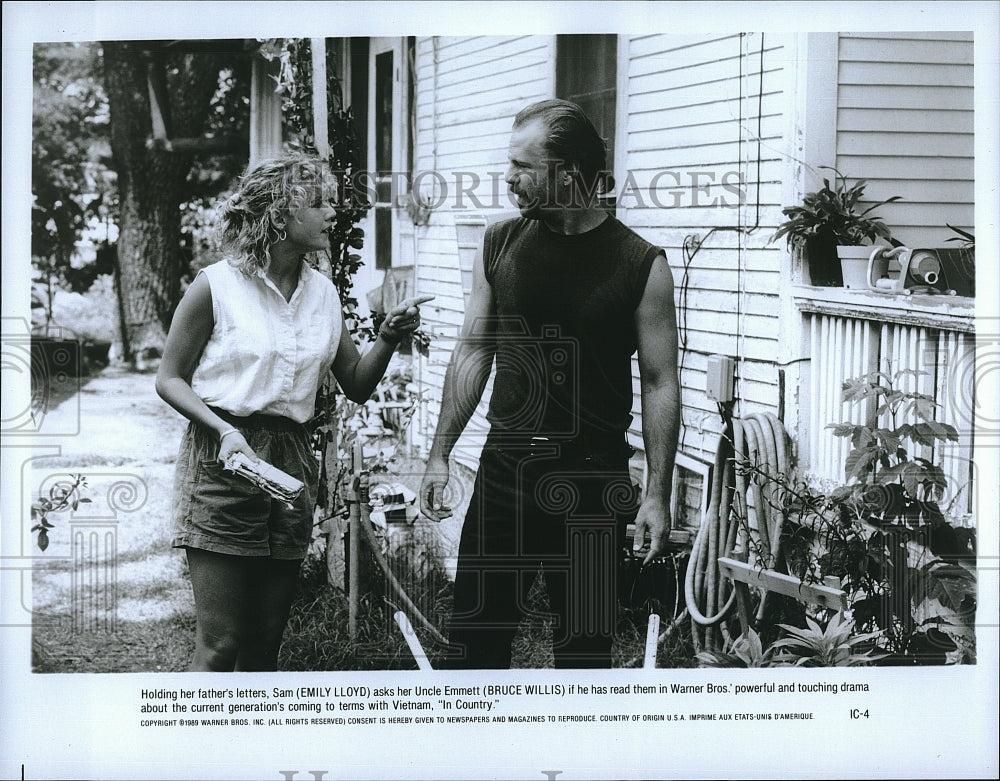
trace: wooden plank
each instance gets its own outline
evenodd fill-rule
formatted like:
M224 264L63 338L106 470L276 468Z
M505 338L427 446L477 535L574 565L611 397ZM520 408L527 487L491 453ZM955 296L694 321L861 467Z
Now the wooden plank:
M739 36L731 34L658 34L647 36L632 36L629 47L630 59L656 58L680 62L714 59L721 56L738 46Z
M895 109L891 111L872 108L841 108L838 112L838 130L845 131L930 133L955 133L972 134L974 130L974 112L970 110L963 111L951 109L934 110L922 109Z
M845 154L862 154L876 156L891 154L899 156L942 157L972 157L974 153L974 140L972 134L910 132L904 128L894 132L863 132L838 130L838 152Z
M452 62L465 59L475 60L484 54L489 53L496 49L516 43L522 37L502 36L443 36L438 38L438 54L440 62ZM530 40L544 41L545 36L522 36Z
M869 85L842 85L838 91L838 106L843 107L901 109L952 109L965 111L974 109L972 87L937 86L931 85L878 85L874 88Z
M694 144L690 146L629 153L628 160L629 169L648 170L680 169L684 170L695 167L714 167L722 169L737 170L744 169L751 165L746 159L748 155L756 155L756 142L741 141L734 134L731 138L715 143ZM770 147L782 142L780 137L763 137L762 142Z
M649 84L658 84L671 87L692 84L706 84L725 79L739 78L741 71L741 52L739 40L735 38L729 49L714 59L685 59L662 57L634 60L629 63L630 82L637 91L649 90ZM759 67L759 55L756 53L750 57L742 57L742 74L756 80L755 70Z
M975 333L974 300L947 296L912 295L908 296L889 296L857 290L810 288L796 288L794 295L797 307L802 311L828 315L832 317L852 317L890 323L921 326L965 333Z
M698 104L696 108L671 105L657 106L644 111L637 110L630 105L628 115L628 132L634 132L657 129L667 132L677 128L723 121L736 121L739 115L738 101L726 100ZM760 99L759 106L763 116L781 116L785 110L785 101L787 97L782 93L768 92ZM749 99L752 103L752 111L755 116L759 105L757 95L750 98L744 97L745 102Z
M942 203L934 204L918 203L908 204L899 202L880 207L879 214L889 226L893 228L906 225L913 226L938 227L941 246L949 246L943 242L954 234L945 226L963 224L975 215L971 203ZM906 238L905 234L901 234L901 238Z
M629 133L629 150L635 152L653 149L668 149L679 146L698 145L715 142L727 142L743 138L745 146L753 143L744 138L747 125L752 125L756 134L758 127L756 112L756 102L752 107L753 115L742 117L742 124L737 113L711 121L685 125L673 128L658 128L654 126L643 130L632 128ZM778 115L761 117L760 130L763 137L778 138L783 131L788 118Z
M919 39L910 34L887 36L865 37L841 34L839 49L841 62L864 61L874 61L905 63L945 63L963 65L971 65L974 60L973 44L971 36L958 40L946 37L946 34L932 33L935 39Z
M438 128L436 137L438 144L474 141L487 143L491 146L506 144L511 132L513 117L499 117L475 123L460 123ZM428 116L421 119L417 130L430 131L434 126L432 117Z
M972 157L959 158L955 157L942 158L928 157L917 159L892 155L877 156L837 154L837 167L850 176L861 174L869 181L881 179L907 179L916 181L939 180L972 181L974 177L974 161ZM828 175L833 172L823 172Z
M481 84L484 79L496 78L501 71L505 77L510 75L511 71L549 56L548 39L526 38L506 42L481 53L474 58L467 58L457 61L447 60L438 62L438 88L448 88L460 85Z
M880 42L888 40L913 41L938 41L969 42L973 41L973 33L965 31L929 31L925 32L915 31L906 31L895 33L841 33L841 39L876 40Z
M887 85L906 85L923 84L936 86L963 87L971 87L973 83L973 67L971 63L967 65L905 62L847 62L841 61L838 80L841 85L863 85L880 89Z
M532 83L547 76L547 72L551 65L544 54L535 54L531 55L523 55L508 62L502 73L497 69L492 77L483 77L474 86L466 83L437 88L436 95L439 108L457 102L464 104L468 100L473 105L480 105L482 97L507 90L516 90L522 85ZM500 81L500 76L511 76L508 80Z
M718 561L721 572L736 582L745 583L767 591L779 593L806 603L815 604L837 611L846 610L848 606L845 591L820 584L812 584L802 583L799 578L772 570L761 570L749 564L726 557L719 557Z
M545 99L549 81L547 76L541 76L529 83L515 84L501 95L491 92L476 100L474 105L464 104L452 101L447 105L438 105L438 115L439 128L449 124L476 122L504 117L511 119L524 107L534 101Z
M974 203L974 183L966 180L930 180L916 181L909 179L896 179L890 180L876 179L877 184L869 187L876 186L885 192L902 197L901 205L922 203L938 205L948 203Z
M692 107L704 104L722 101L738 102L740 94L739 79L733 78L701 84L680 84L676 86L666 85L654 80L648 80L642 85L630 84L629 103L629 111L653 110L658 108L687 106Z

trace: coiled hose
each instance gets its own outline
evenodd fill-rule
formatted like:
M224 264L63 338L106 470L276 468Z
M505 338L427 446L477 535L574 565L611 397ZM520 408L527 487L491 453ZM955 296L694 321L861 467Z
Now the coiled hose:
M721 574L718 562L720 556L735 558L763 568L774 568L780 552L780 540L785 514L774 478L789 471L788 438L782 423L772 413L755 413L741 419L730 419L720 437L715 456L710 501L693 544L685 579L685 599L692 622L692 635L696 651L716 649L726 638L724 621L734 605L736 596L732 583ZM765 605L766 593L762 597L757 617L762 617Z

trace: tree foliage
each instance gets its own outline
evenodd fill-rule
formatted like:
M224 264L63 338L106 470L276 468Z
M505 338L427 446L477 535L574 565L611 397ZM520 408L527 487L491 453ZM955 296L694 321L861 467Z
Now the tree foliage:
M180 139L202 139L226 124L227 79L235 72L233 63L241 54L230 49L184 51L184 47L155 49L147 42L104 42L104 75L110 106L112 148L120 195L118 265L123 314L122 326L127 355L140 360L158 357L180 292L180 283L191 255L181 251L181 209L192 194L191 175L197 161L210 150L203 146L180 145ZM161 108L169 124L169 138L155 137L150 91L158 83L161 88Z
M31 216L31 252L35 281L34 306L44 309L46 322L50 321L53 298L57 289L65 287L77 293L87 290L98 274L111 272L106 253L98 253L97 263L76 257L76 247L87 227L108 219L109 209L114 203L114 179L107 167L108 145L108 107L100 72L100 47L91 43L47 43L35 45L33 59L33 94L31 166L32 207Z

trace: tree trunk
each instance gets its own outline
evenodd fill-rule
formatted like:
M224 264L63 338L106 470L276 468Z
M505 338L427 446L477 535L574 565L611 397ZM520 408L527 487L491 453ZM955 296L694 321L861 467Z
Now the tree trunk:
M117 173L120 204L118 254L124 357L139 368L149 367L162 352L165 337L179 294L182 259L180 248L180 207L186 191L186 180L194 158L191 153L174 151L161 139L154 140L147 74L150 70L166 69L168 112L174 137L199 137L208 117L208 111L219 81L220 57L210 53L175 55L159 61L143 49L143 42L104 42L105 85L109 101L113 164Z

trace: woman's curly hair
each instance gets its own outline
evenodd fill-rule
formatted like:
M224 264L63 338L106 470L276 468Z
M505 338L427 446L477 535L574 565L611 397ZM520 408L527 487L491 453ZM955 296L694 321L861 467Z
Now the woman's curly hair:
M237 192L225 203L220 217L219 230L220 243L227 254L230 262L248 276L254 276L267 269L271 261L270 248L272 243L283 238L287 220L295 209L315 204L317 200L335 192L335 181L319 158L301 153L289 153L278 157L260 162L242 176Z

